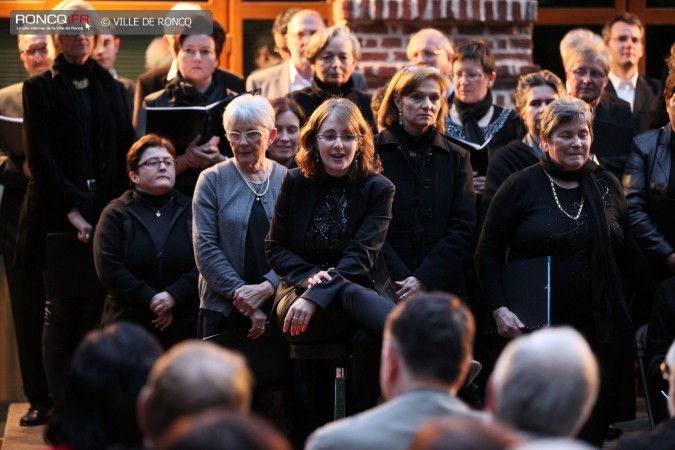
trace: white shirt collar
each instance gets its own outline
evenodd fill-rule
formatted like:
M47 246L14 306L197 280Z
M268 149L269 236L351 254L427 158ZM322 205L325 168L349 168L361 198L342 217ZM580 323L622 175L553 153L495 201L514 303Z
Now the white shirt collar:
M174 59L168 73L167 74L166 79L167 81L171 81L178 73L177 63L176 59Z
M297 70L292 60L289 65L290 71L290 90L291 92L305 88L311 86L311 78L309 79L304 78Z
M635 90L637 81L639 74L637 70L634 75L628 80L624 80L620 78L614 73L610 71L608 77L617 92L618 92L619 88L622 84L627 85L631 88Z

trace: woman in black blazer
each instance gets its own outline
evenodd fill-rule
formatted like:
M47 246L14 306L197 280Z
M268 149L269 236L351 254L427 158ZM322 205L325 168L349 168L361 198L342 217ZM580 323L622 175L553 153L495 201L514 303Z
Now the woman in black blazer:
M23 93L25 138L27 158L32 176L28 184L21 215L17 243L17 266L47 268L47 235L54 233L77 233L78 242L73 238L73 245L84 253L89 248L93 231L103 207L126 189L125 154L133 142L133 131L122 85L91 58L99 39L98 35L50 35L50 43L57 55L52 70L33 77L24 82ZM49 386L57 410L62 406L60 402L64 378L71 357L77 344L89 330L99 325L104 293L103 288L91 288L88 293L64 294L58 298L48 291L43 335L45 368ZM95 286L97 281L92 269L90 283L83 279L82 272L74 273L70 284L75 288L88 284ZM92 9L85 1L68 5L69 9ZM88 255L78 267L93 266L92 256Z
M310 342L336 338L349 339L357 328L366 330L370 341L380 341L386 317L394 306L392 301L393 291L381 253L391 213L394 188L391 182L379 174L381 168L378 160L374 158L373 140L370 128L355 105L350 100L330 98L317 109L301 132L301 148L296 158L300 169L290 170L281 187L266 244L266 252L270 265L282 280L276 295L274 311L286 337L292 342ZM362 410L374 405L377 399L377 366L379 346L364 345L354 349L354 382L361 386L369 380L371 387L357 390L361 394L354 401L353 410Z

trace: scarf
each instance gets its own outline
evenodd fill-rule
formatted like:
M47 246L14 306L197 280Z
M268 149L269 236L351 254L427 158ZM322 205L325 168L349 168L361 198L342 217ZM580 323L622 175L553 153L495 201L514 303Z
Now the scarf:
M211 84L207 90L203 93L199 92L194 86L179 73L166 85L165 89L169 96L170 103L174 106L205 106L211 103L210 100L210 95L214 89L216 76L213 76Z
M461 102L453 92L452 97L452 103L456 109L465 131L468 140L477 144L482 144L484 141L482 132L477 122L487 114L493 103L492 92L488 88L487 95L481 101L471 104Z
M596 173L605 169L589 159L581 168L575 171L569 171L562 168L551 159L549 153L545 152L540 160L540 164L547 173L556 178L567 181L578 181L582 188L582 194L586 201L592 225L593 241L591 263L593 269L592 284L592 303L595 322L595 334L599 343L604 344L611 342L613 337L627 332L632 327L630 316L624 301L622 289L622 281L612 248L610 228L605 209L603 197L597 184Z
M73 64L67 61L62 53L57 56L53 66L55 70L64 75L69 79L78 81L87 78L96 65L96 63L92 58L88 58L84 64L82 65Z

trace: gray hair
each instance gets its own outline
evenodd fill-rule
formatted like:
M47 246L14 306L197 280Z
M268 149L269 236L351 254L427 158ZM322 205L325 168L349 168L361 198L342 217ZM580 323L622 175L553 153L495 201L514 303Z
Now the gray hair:
M566 71L570 70L573 64L579 61L590 61L594 63L599 63L605 72L605 76L608 74L610 65L609 62L610 61L609 52L605 44L601 40L598 42L591 43L572 48L567 53L567 57L563 62Z
M540 330L516 339L508 345L499 358L491 378L494 400L494 413L497 418L519 430L545 436L572 436L576 434L589 416L599 390L599 374L598 365L589 345L579 333L570 327L561 327Z
M304 55L311 64L314 64L318 56L334 37L340 36L344 36L351 42L352 48L352 55L355 61L359 61L361 54L360 49L360 45L357 38L353 35L348 27L344 25L336 25L316 32L311 38L304 51Z
M84 0L63 0L51 10L56 11L65 11L70 10L89 11L93 11L94 8L91 4ZM49 56L54 60L62 51L62 50L59 40L60 35L56 34L49 35L48 44ZM100 34L94 34L92 49L90 56L95 55L99 48L101 40Z
M581 121L586 123L592 140L593 136L593 114L589 105L585 102L574 97L569 96L562 97L549 104L543 112L540 119L539 127L542 140L547 140L559 126L576 121Z
M249 94L245 94L237 97L227 106L223 115L223 126L226 131L232 131L235 124L242 122L251 123L271 131L275 126L275 115L274 110L269 101L263 96L256 96Z
M582 46L595 45L603 44L602 38L590 30L582 28L577 28L566 33L560 43L559 48L563 64L566 68L569 55L573 50Z

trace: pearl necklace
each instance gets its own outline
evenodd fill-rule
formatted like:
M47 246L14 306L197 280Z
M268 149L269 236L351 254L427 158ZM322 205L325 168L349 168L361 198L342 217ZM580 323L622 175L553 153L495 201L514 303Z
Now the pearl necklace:
M564 210L558 198L554 183L552 177L546 172L544 172L549 179L554 198L557 205L560 210L564 215L576 222L579 218L583 209L584 203L584 198L582 193L581 203L575 217Z
M266 181L263 182L263 186L259 192L254 188L253 184L244 174L240 169L237 162L235 160L235 167L246 184L248 188L252 191L255 196L255 201L260 202L262 197L268 192L270 184L270 176L271 170L267 170L267 161L264 162L265 166L263 167L264 175L266 174Z

